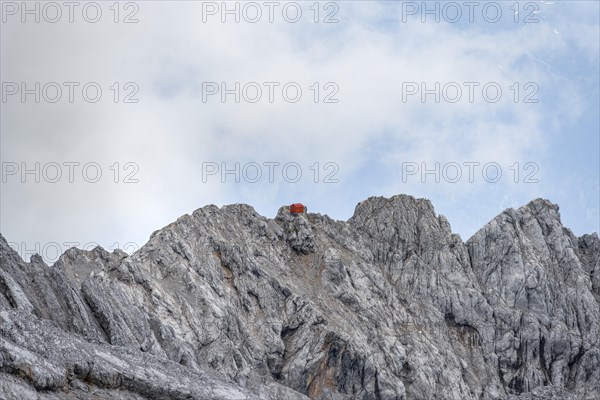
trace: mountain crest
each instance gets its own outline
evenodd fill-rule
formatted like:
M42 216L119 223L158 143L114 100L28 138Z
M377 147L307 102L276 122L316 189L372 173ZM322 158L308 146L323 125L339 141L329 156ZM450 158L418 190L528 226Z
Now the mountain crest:
M539 198L520 208L505 210L464 243L428 200L399 194L390 198L372 197L358 204L354 214L346 223L316 213L294 214L282 207L274 219L264 218L248 205L205 206L153 233L147 244L130 256L120 251L70 249L50 268L37 257L25 263L0 234L0 393L7 399L37 398L190 399L321 399L426 400L441 398L452 400L595 399L600 395L600 241L596 233L577 238L561 224L557 205Z

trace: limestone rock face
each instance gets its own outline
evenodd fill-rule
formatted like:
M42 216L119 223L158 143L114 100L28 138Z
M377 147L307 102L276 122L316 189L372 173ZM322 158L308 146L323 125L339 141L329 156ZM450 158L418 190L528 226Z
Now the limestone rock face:
M557 206L547 201L538 199L517 210L507 210L474 235L467 243L471 257L472 267L485 297L494 310L495 330L495 351L497 355L500 377L512 393L528 392L536 387L550 385L576 390L584 397L595 398L600 392L599 344L600 344L597 274L600 255L597 235L587 235L579 239L561 224Z
M600 293L600 241L596 233L578 238L561 224L557 206L539 199L517 210L507 209L464 243L427 200L401 195L388 198L372 197L358 204L354 216L344 223L319 214L292 214L283 206L274 219L264 218L248 205L206 206L153 233L147 244L134 253L68 250L50 267L38 256L24 263L0 235L0 399L77 399L102 398L125 399L359 399L363 400L500 399L600 399L599 305Z

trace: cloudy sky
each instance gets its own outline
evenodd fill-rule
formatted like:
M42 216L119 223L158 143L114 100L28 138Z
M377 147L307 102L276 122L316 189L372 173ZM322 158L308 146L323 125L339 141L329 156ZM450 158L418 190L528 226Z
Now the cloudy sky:
M206 204L248 203L264 216L273 217L281 205L301 201L313 211L344 221L351 216L357 203L370 196L404 193L431 199L437 212L447 216L452 226L465 240L504 208L521 206L540 196L560 205L563 222L578 235L599 231L599 96L599 3L595 1L477 2L388 2L384 1L270 2L139 1L135 2L80 2L70 8L62 3L2 2L1 53L1 232L26 259L35 251L51 262L74 242L83 248L89 243L131 251L145 243L152 232Z

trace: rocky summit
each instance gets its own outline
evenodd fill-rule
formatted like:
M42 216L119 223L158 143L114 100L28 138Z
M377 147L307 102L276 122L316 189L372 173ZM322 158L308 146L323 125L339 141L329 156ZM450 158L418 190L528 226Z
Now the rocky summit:
M319 214L292 214L283 206L274 220L261 216L249 205L206 206L153 233L147 243L131 256L119 251L69 249L50 267L37 255L25 263L0 235L0 399L252 399L469 400L600 399L600 241L597 233L578 237L561 224L558 206L540 198L518 209L506 209L465 242L453 232L446 218L436 214L430 201L399 194L391 198L373 197L358 204L353 216L344 223Z

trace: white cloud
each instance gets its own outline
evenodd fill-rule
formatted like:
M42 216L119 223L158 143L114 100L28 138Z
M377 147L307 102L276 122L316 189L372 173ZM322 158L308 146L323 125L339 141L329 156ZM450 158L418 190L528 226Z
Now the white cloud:
M597 43L588 37L598 29L598 19L575 20L582 12L590 12L588 3L569 7L570 17L553 14L553 7L545 10L553 22L499 29L487 23L459 28L453 24L400 23L398 8L385 2L340 2L339 24L310 23L309 3L302 3L307 16L298 23L221 24L216 18L202 24L201 2L141 2L138 24L115 24L106 19L98 24L4 24L2 30L2 81L98 81L105 90L105 99L99 103L22 104L14 101L2 105L2 160L95 161L106 164L133 161L140 165L140 183L128 186L121 184L24 185L13 183L4 185L10 192L3 190L2 233L17 240L58 240L89 235L105 245L114 240L143 242L151 231L204 204L251 201L261 210L275 207L291 193L304 194L326 208L326 194L360 192L365 199L377 188L388 194L409 191L433 197L455 196L452 202L464 203L489 191L489 184L430 185L405 185L397 181L402 162L497 161L506 168L513 163L540 160L547 145L546 122L551 117L545 104L515 104L510 87L518 81L521 96L525 95L524 83L534 82L542 89L555 83L556 76L539 55L550 53L559 58L568 54L573 44L597 59ZM294 161L302 164L306 176L313 162L335 161L339 166L342 183L331 188L307 183L292 187L284 182L261 182L259 191L251 185L222 185L217 178L202 184L202 162ZM220 103L217 95L204 104L201 99L202 82L237 82L299 82L304 97L296 104L284 102L278 89L274 104ZM402 103L403 82L460 83L464 92L461 102L421 103L416 95ZM569 118L576 119L585 102L572 80L563 81L558 100ZM108 87L114 82L135 82L140 86L139 104L110 104ZM484 101L478 88L474 103L469 103L464 82L497 82L503 89L502 99L494 105ZM311 83L335 82L339 87L338 104L312 103ZM369 169L379 162L391 172L376 184L352 181L353 175ZM502 185L506 199L534 195L531 187ZM364 151L374 143L382 143L376 155ZM473 218L485 222L478 213Z

